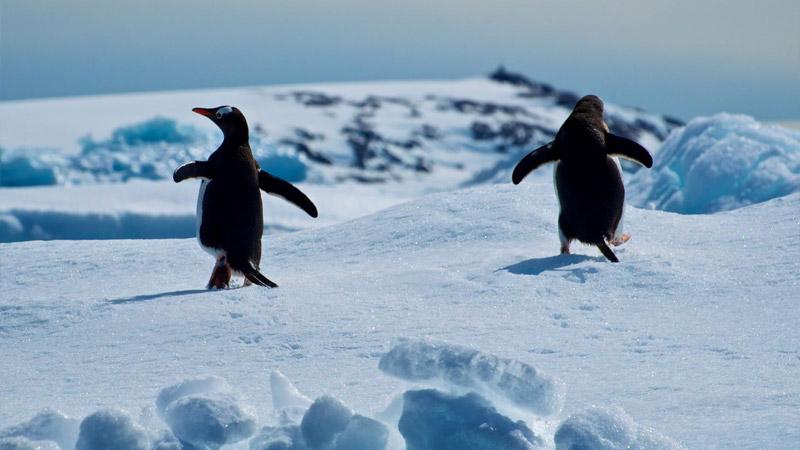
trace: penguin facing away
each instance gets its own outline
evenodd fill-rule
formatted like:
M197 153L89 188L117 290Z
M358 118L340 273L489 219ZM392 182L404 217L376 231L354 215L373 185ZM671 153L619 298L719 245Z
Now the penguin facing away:
M201 247L217 259L207 289L220 289L228 287L233 272L245 277L244 285L255 284L268 287L278 286L259 272L263 226L262 203L260 190L281 197L294 204L315 219L318 215L317 209L311 200L293 185L262 170L254 158L249 143L248 127L244 116L239 109L227 105L214 108L194 108L192 111L208 118L222 130L224 137L223 142L209 157L207 161L193 161L178 167L172 176L176 183L191 178L198 178L202 180L197 203L197 237Z
M516 166L512 175L513 184L518 184L532 171L546 163L556 163L554 178L560 209L558 223L562 254L568 254L570 242L575 239L596 246L610 262L618 262L618 259L607 243L617 246L627 241L631 236L622 233L621 226L625 195L624 186L619 168L612 155L632 160L648 168L652 167L652 157L646 149L632 140L611 134L603 118L603 101L595 95L588 95L579 100L570 115L558 131L554 140L526 155Z

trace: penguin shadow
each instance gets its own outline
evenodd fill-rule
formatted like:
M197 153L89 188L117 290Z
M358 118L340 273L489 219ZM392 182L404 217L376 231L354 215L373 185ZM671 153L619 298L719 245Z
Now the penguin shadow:
M559 272L566 272L565 278L583 283L589 274L595 273L599 270L591 267L587 268L583 267L570 269L567 267L586 261L601 261L603 258L590 257L585 255L569 254L567 255L558 255L541 258L534 258L523 261L498 269L498 271L504 270L514 274L536 276L546 272L554 271Z
M114 304L116 305L150 301L157 300L162 298L175 297L205 293L210 291L207 289L189 289L187 290L182 290L162 292L161 293L147 294L121 298L109 300L108 303Z

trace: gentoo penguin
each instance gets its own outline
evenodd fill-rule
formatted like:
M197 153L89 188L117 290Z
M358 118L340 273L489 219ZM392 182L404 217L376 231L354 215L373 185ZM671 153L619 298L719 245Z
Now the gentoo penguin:
M293 185L262 170L254 158L249 144L248 127L244 116L239 109L229 106L222 106L215 108L194 108L192 111L208 118L222 130L224 137L223 142L210 156L207 161L193 161L178 167L172 176L176 183L189 178L202 178L197 204L197 214L198 220L197 235L200 246L217 259L207 288L220 289L228 287L232 272L245 276L245 285L252 283L263 286L274 287L278 286L259 272L263 227L262 204L260 190L282 197L300 208L313 217L318 217L317 209L310 199Z
M648 168L652 166L652 157L646 149L632 140L612 134L603 119L603 101L595 95L588 95L580 99L570 115L558 131L553 141L526 155L515 167L512 176L513 184L519 184L525 176L542 164L555 162L554 180L560 207L558 222L562 254L568 254L570 242L575 239L588 244L596 245L605 257L612 262L619 262L607 243L617 246L627 241L631 236L621 233L621 221L623 212L625 192L619 168L612 156L617 156L632 160Z

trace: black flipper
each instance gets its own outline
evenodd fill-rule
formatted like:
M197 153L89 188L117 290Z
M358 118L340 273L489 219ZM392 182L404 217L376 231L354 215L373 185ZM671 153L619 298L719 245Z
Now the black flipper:
M297 206L312 217L318 217L318 212L316 207L312 201L302 192L290 183L280 178L271 175L263 170L259 170L258 176L260 188L270 194L276 195L281 197Z
M279 286L272 281L268 279L262 274L250 263L246 265L246 266L242 272L245 277L251 282L257 285L267 287L274 288Z
M527 154L516 166L512 175L512 180L515 185L520 183L524 177L541 165L548 163L557 161L559 158L559 154L553 144L553 141Z
M598 248L605 257L610 261L614 263L620 262L614 253L608 246L605 242L601 242L601 243L596 244Z
M608 155L616 155L636 162L648 168L652 167L653 163L652 155L642 146L634 141L620 136L614 135L609 133L606 137L606 151Z
M177 183L189 178L199 178L212 179L212 173L210 164L206 161L194 161L182 165L175 170L173 174L173 180Z

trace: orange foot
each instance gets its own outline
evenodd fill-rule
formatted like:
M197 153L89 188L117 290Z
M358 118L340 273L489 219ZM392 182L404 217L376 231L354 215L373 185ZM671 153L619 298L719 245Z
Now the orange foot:
M207 285L207 289L228 289L232 274L232 271L229 265L225 262L225 258L221 256L218 260L213 271L210 279Z
M610 241L610 244L614 246L619 246L625 243L630 240L631 236L629 233L625 233L620 236L615 238Z

